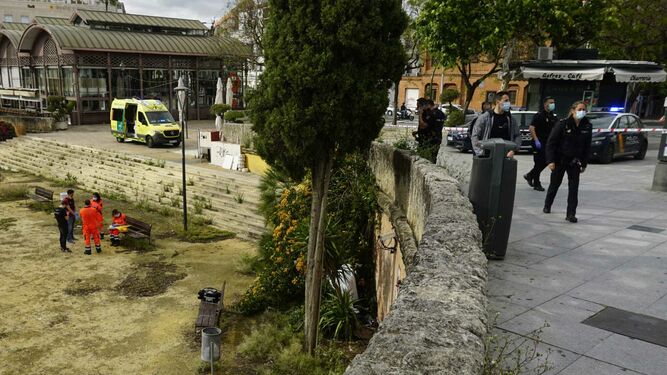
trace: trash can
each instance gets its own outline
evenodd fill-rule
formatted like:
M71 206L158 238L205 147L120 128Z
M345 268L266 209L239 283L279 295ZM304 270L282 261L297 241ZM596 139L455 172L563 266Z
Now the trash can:
M218 360L220 357L221 330L216 327L209 327L202 330L201 355L201 360L203 361L210 362Z
M482 154L474 156L470 180L469 197L474 209L480 229L483 235L483 250L489 259L503 259L505 255L511 226L516 184L517 168L517 160L506 157L507 153L517 147L515 143L501 139L492 139L481 142Z

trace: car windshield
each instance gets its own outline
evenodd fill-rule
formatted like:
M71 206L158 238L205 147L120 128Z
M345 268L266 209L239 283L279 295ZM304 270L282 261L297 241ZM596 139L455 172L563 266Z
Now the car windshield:
M158 124L173 123L174 121L173 117L172 116L169 112L165 111L160 111L156 112L146 112L146 115L148 120L150 124Z
M590 113L586 116L591 123L594 129L608 129L616 117L616 114L600 113Z

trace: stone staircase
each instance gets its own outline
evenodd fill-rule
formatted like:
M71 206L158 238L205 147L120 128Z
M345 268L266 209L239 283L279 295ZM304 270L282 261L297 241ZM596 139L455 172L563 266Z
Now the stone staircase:
M65 144L42 138L23 136L0 144L0 168L26 172L52 179L65 179L68 174L76 179L78 185L90 191L98 191L104 196L123 197L128 200L179 209L182 202L181 190L182 180L180 163L157 160L146 156ZM264 219L256 211L260 195L259 189L260 177L252 174L198 166L186 165L188 211L193 213L197 204L202 211L202 215L212 219L214 227L235 232L240 239L255 240L264 232Z

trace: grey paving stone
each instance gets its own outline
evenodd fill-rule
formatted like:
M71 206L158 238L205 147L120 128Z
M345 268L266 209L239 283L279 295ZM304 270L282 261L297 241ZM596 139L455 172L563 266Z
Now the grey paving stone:
M567 252L571 250L571 248L566 248L543 243L531 238L532 239L524 239L512 242L509 244L508 248L515 249L521 251L546 257L550 257ZM573 246L579 246L574 244Z
M556 317L561 320L578 323L602 310L605 306L576 298L566 295L561 295L534 308L535 311L544 313Z
M512 303L501 297L493 297L489 299L489 304L488 308L489 314L489 320L493 323L495 320L495 325L500 324L514 318L519 315L527 311L530 308Z
M502 329L521 335L527 335L541 329L541 331L538 335L540 341L552 345L580 354L584 354L589 350L600 343L612 333L597 328L584 325L566 318L566 317L561 318L559 314L549 313L532 309L512 319L498 325Z
M524 284L506 280L494 278L490 278L487 284L487 294L489 298L495 297L501 300L530 308L541 304L561 294L559 292L547 290Z
M639 312L648 315L658 318L667 320L667 294L662 297L652 304L645 308L640 310Z
M560 375L641 375L640 373L594 359L584 356L582 356L557 374Z
M533 353L529 357L529 359L521 369L521 374L534 374L537 367L547 365L549 370L544 373L546 375L555 375L574 362L581 356L570 351L520 336L510 332L505 332L501 330L496 330L496 335L502 340L509 340L508 348L511 350L517 347L521 347L521 353ZM506 361L516 360L516 356L510 356ZM526 356L521 357L526 359Z
M584 283L583 279L578 277L574 274L565 269L559 271L549 272L545 272L542 270L537 270L530 267L519 266L507 263L502 263L490 263L488 268L490 277L502 279L536 287L542 289L555 291L563 293L575 287Z
M643 279L638 279L624 275L613 277L606 273L595 279L575 288L567 293L570 296L601 304L631 311L638 311L639 309L647 307L654 303L664 295L665 291L665 286Z
M505 258L503 262L523 266L527 266L535 264L543 260L548 258L542 255L535 254L518 250L514 248L511 243L508 247L507 252Z
M651 375L664 375L667 368L667 348L662 347L638 340L634 340L621 335L613 334L602 342L586 353L586 356L646 374Z

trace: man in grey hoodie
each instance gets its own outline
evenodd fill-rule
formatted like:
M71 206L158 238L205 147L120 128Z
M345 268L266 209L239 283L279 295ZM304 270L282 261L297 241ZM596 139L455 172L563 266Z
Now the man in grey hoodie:
M474 153L477 155L482 154L481 141L493 138L499 138L516 143L516 150L521 146L521 135L518 124L514 122L510 113L510 100L509 93L504 91L500 91L495 94L495 105L492 111L488 111L481 114L475 121L472 131L471 140ZM514 156L515 150L510 150L506 156L510 158Z

